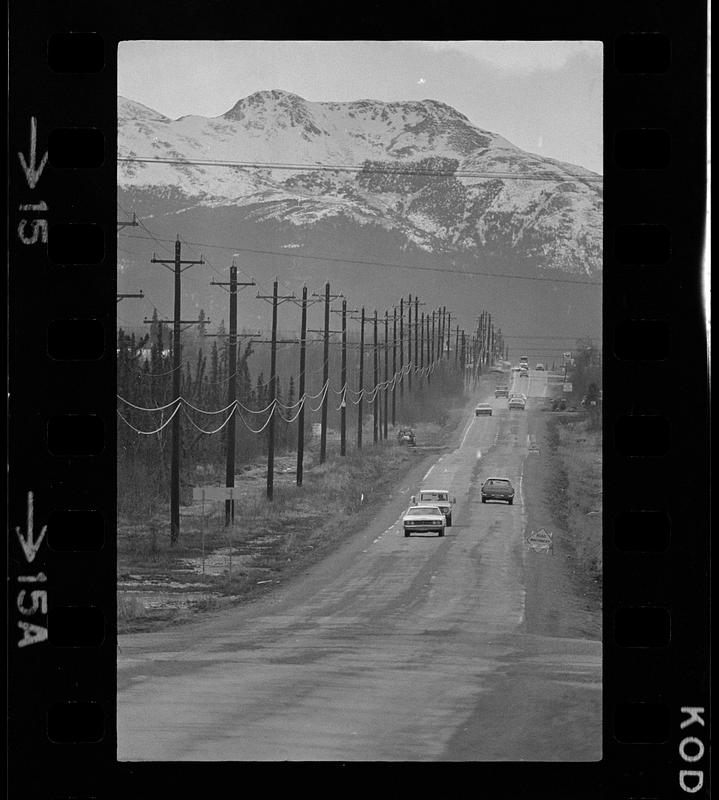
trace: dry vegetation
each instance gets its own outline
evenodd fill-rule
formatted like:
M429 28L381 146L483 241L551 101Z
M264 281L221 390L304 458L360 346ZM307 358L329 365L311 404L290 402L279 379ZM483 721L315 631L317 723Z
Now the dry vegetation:
M265 465L247 466L242 477L243 500L236 503L236 524L232 531L224 527L224 510L219 503L206 504L203 517L199 502L181 507L181 539L174 548L169 545L167 508L150 516L142 503L120 518L118 526L118 623L120 632L146 630L182 620L198 611L215 609L262 592L311 563L361 527L388 496L391 486L423 455L421 447L416 450L397 445L391 435L388 442L371 445L371 440L361 452L352 451L345 459L334 454L322 465L312 463L313 453L308 454L303 487L295 486L294 456L277 458L274 501L268 502L265 496ZM440 425L417 425L418 440L425 445L440 445L445 435ZM456 424L458 413L451 413L448 424ZM210 483L213 476L204 476L203 482Z
M548 430L550 445L556 459L556 471L553 476L555 514L562 525L570 534L573 548L577 561L597 580L601 580L602 568L602 447L601 422L594 408L591 414L575 415L557 415L548 420Z

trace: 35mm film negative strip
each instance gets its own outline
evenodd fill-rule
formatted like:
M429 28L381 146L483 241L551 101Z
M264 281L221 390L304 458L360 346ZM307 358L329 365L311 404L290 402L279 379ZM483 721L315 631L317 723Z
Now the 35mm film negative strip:
M369 6L345 22L304 9L245 13L226 4L48 3L32 0L10 10L8 651L9 761L14 795L60 798L196 795L272 763L352 768L458 766L489 796L652 799L709 795L709 495L706 225L707 25L705 4L644 3L625 10L527 7L508 15L433 9L409 19Z

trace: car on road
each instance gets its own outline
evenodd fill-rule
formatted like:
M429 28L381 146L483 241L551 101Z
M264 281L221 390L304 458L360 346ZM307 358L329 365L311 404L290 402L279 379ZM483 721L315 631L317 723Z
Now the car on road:
M502 397L508 397L509 393L509 387L506 385L499 385L495 387L495 398Z
M507 502L511 506L513 503L515 491L509 479L498 477L491 477L486 479L481 488L481 502L485 503L490 500Z
M439 507L445 516L447 526L452 526L452 506L456 503L456 499L450 496L450 492L445 489L421 489L417 496L412 496L411 501L414 506L422 506L426 505Z
M445 516L438 506L424 505L415 505L409 507L403 517L403 522L404 536L408 537L414 532L436 532L440 537L444 536L446 524Z
M525 410L526 402L523 398L518 396L514 396L509 399L508 405L509 409L516 409Z
M535 367L535 370L540 371L544 371L545 369L544 365L541 363L537 363Z
M492 408L490 404L486 403L481 403L476 406L475 411L475 416L486 415L492 416Z
M527 368L522 368L519 373L519 377L529 377L529 372Z

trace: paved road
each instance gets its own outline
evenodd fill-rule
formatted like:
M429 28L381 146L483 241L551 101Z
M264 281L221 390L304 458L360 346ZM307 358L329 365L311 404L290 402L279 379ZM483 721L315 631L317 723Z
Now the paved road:
M527 604L538 592L525 592L525 574L533 561L550 557L527 552L524 546L523 464L527 454L527 412L507 410L507 400L491 398L493 417L468 416L449 451L425 463L400 488L372 525L291 585L246 606L170 631L121 637L118 667L118 757L123 760L592 760L600 759L601 645L596 640L559 636L526 629ZM404 538L400 520L409 498L422 485L450 489L457 497L453 522L443 539L430 534ZM489 474L511 477L519 493L514 505L480 503L477 488ZM514 387L534 398L546 394L546 373L531 373Z

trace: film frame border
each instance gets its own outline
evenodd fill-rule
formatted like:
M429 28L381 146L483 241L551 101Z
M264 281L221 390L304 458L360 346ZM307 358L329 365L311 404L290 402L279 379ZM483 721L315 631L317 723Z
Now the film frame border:
M72 9L37 0L11 11L10 262L10 526L23 532L9 532L9 640L11 757L18 786L24 781L54 797L103 797L111 783L130 791L161 774L166 789L188 781L190 764L138 765L115 762L115 520L114 381L115 275L108 281L114 252L109 219L115 221L116 42L125 38L221 38L218 19L195 20L200 4L186 4L169 20L149 6L73 4ZM526 23L483 23L472 38L600 39L605 43L605 252L603 345L607 390L604 401L605 533L603 761L595 763L461 764L499 787L512 769L511 797L531 787L531 796L576 796L577 786L591 787L592 796L641 798L678 796L680 771L706 772L707 756L681 743L690 737L708 743L708 502L707 399L706 342L699 281L704 228L705 122L705 7L645 3L639 13L563 11L561 22L527 17ZM71 169L43 160L52 134L73 128L104 133L103 159ZM466 38L447 21L413 35L383 22L324 32L323 38ZM103 531L86 522L86 550L72 552L53 536L59 514L102 516ZM15 648L18 622L63 632L75 646L44 641ZM691 488L701 500L695 506L670 493L676 464L696 463ZM695 415L678 414L665 389L683 365L682 388L691 394ZM279 22L242 20L246 38L278 38ZM282 31L289 38L313 38L308 26L288 16ZM99 225L79 239L61 225ZM47 59L69 59L70 72L53 72ZM659 636L631 647L637 627ZM616 487L635 483L637 497L623 498ZM651 551L653 525L667 546ZM83 743L55 741L64 732L86 738ZM226 774L253 765L215 765ZM77 72L83 53L94 68ZM56 420L63 414L74 414L69 428ZM614 641L615 628L622 631L624 647ZM669 646L666 642L666 612L670 613ZM56 326L48 354L48 327ZM66 40L72 30L85 40ZM21 172L16 151L26 156Z

